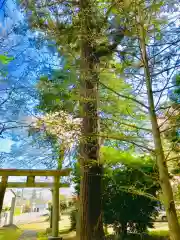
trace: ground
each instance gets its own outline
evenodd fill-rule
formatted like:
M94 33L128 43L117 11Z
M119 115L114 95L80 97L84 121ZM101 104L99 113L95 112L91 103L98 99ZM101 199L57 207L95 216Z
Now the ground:
M33 222L29 222L25 224L20 224L18 225L21 229L26 230L32 230L32 229L39 233L38 236L39 236L38 240L47 240L47 238L45 232L48 227L49 229L49 222L47 221L45 221L47 217L42 217L37 218L37 214L34 218ZM70 223L69 216L65 215L63 215L61 220L59 224L60 234L63 238L63 239L70 240L75 240L75 232L71 232L69 233L68 231L70 227ZM168 226L167 222L157 222L154 224L155 228L156 229L149 229L149 231L153 231L152 235L153 234L159 235L159 231L160 232L164 231L165 234L167 234ZM112 233L112 228L109 228L109 233ZM27 220L27 217L26 218Z
M38 240L46 240L47 238L45 233L47 228L49 228L49 223L47 220L46 222L47 216L43 217L41 216L40 218L33 222L31 222L24 224L19 224L18 227L23 230L33 230L37 232L38 232ZM68 231L70 227L70 223L69 216L65 215L64 214L61 218L61 220L59 223L60 236L64 237L62 238L68 240L73 240L75 236L75 232L70 232Z
M38 233L36 231L32 230L27 230L23 231L23 232L20 237L19 240L37 240Z
M15 234L5 232L1 230L0 233L0 240L30 240L47 240L46 231L47 228L49 228L49 221L45 221L47 220L47 216L41 216L44 214L40 213L25 213L14 217L14 223L18 226L21 231L17 231L17 233ZM61 236L66 240L75 240L75 232L69 232L70 224L69 216L67 215L63 215L61 221L59 222L60 236ZM153 230L153 234L156 230L156 235L160 235L157 233L161 231L161 235L163 230L165 234L167 234L168 226L166 222L157 222L153 225L155 225L155 229L149 229L149 232ZM109 233L112 233L112 228L108 228Z

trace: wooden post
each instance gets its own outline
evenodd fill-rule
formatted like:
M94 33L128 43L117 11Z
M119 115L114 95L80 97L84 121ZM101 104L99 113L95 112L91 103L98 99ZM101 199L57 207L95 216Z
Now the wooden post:
M52 237L54 238L58 237L59 233L59 177L54 177L54 181L53 198L53 208L52 225Z
M53 211L53 207L51 205L50 210L50 229L52 229L52 219Z

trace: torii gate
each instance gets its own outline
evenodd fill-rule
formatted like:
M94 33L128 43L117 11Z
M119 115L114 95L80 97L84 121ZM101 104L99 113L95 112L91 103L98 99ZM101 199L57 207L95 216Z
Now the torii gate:
M52 228L52 237L48 238L51 239L61 240L59 239L63 239L58 236L59 234L59 188L62 187L67 187L70 185L68 184L61 184L60 181L60 177L63 176L69 176L71 169L53 170L34 170L14 169L0 169L0 176L2 176L0 184L0 193L5 192L6 188L52 188L53 190L53 207ZM48 176L54 177L54 182L50 183L35 182L35 177L38 176L43 176L50 177ZM27 178L26 182L8 182L8 177L10 177L11 176L26 176Z

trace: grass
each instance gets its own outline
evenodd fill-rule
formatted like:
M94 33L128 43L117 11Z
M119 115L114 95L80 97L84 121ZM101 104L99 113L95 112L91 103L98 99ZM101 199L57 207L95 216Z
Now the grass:
M44 233L38 233L38 240L47 240L47 235Z
M168 231L166 230L159 230L161 231L153 230L155 231L151 231L149 234L150 236L157 237L168 237L169 235Z
M18 225L18 227L22 229L23 230L33 230L39 232L44 232L46 228L50 227L49 226L49 222L45 222L45 217L41 217L43 218L40 218L38 222L35 222L23 224Z
M38 240L47 240L48 238L47 239L46 229L49 228L49 222L45 221L46 218L45 217L41 217L43 218L38 221L40 222L36 222L27 224L23 224L18 226L19 227L23 230L33 230L37 232L38 232ZM74 240L75 233L69 231L70 226L69 219L67 216L63 216L65 217L62 217L62 221L60 221L59 226L59 234L64 238L62 239L69 240ZM5 239L8 240L12 240L10 239Z
M22 232L20 230L6 229L2 229L1 227L0 232L0 240L18 240L18 239Z
M24 230L36 230L34 231L38 232L38 240L46 240L48 239L47 235L48 236L46 229L49 228L49 222L46 222L45 219L46 219L44 216L43 218L39 220L39 222L32 223L21 225L19 227ZM69 218L66 216L62 216L62 219L59 224L59 235L63 237L64 240L74 240L76 239L75 234L75 232L69 232L70 225ZM141 239L146 240L167 240L168 238L168 231L165 229L161 229L163 230L150 230L148 234L150 234L149 235ZM109 234L113 234L107 238L107 239L111 240L114 239L113 233L113 229L108 229ZM130 236L129 240L140 240L139 235L135 235L137 236ZM13 240L15 239L8 238L5 240Z
M19 227L23 230L33 230L39 232L43 232L48 226L49 228L49 225L43 222L39 223L36 223L22 224L17 227Z
M126 240L141 240L139 239L148 240L166 240L170 239L168 237L168 231L164 231L164 230L162 231L155 231L151 232L148 236L145 236L141 238L140 235L136 234L132 236L127 237ZM75 233L73 232L68 233L70 234L65 234L65 231L63 234L63 230L61 233L60 231L60 236L62 236L64 240L76 240ZM47 239L47 234L45 233L39 233L38 236L38 240L47 240L48 238ZM107 240L115 240L114 235L109 235L108 237L107 235Z
M168 236L168 231L162 230L160 231L151 231L148 236L143 238L145 240L145 239L152 240L162 240L169 239ZM68 234L68 231L65 232L61 231L59 235L63 237L63 239L68 240L74 240L76 239L75 234L71 232L71 233ZM44 232L42 232L38 234L38 240L47 240L48 238L47 239L47 234ZM137 239L139 240L139 235L135 235L137 236L132 236L127 239L131 240L137 240ZM112 234L111 236L109 235L110 236L106 238L110 240L114 239L114 237Z

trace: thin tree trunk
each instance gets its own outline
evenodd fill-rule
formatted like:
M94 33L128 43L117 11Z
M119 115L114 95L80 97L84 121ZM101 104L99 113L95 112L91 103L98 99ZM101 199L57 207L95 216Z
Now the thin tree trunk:
M93 17L92 4L91 0L80 0L81 35L81 70L80 68L81 76L81 104L82 126L82 136L80 146L80 158L81 172L80 195L80 225L78 239L83 240L99 240L103 239L103 232L101 208L101 189L102 167L99 163L99 140L98 136L99 130L98 105L98 63L94 56L93 47L92 30Z
M178 221L174 200L173 193L169 178L168 169L162 145L161 137L156 114L152 89L152 83L150 71L149 67L148 62L147 52L145 42L145 33L141 23L140 30L140 46L142 55L142 59L144 64L144 69L145 73L146 83L148 97L149 111L149 115L151 120L152 130L155 148L157 163L159 174L160 186L161 186L164 204L166 211L168 222L170 233L171 240L180 240L180 227Z

